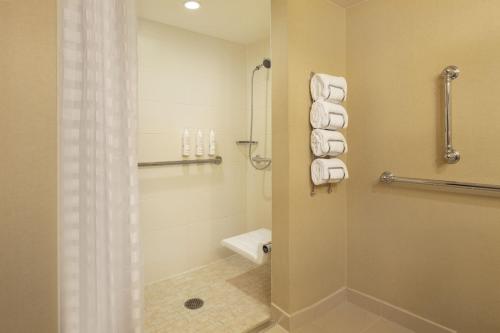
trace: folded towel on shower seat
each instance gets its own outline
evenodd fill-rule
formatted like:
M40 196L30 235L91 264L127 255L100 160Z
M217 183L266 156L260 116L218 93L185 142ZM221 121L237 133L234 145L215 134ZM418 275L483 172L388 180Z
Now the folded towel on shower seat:
M315 185L319 185L331 183L337 183L343 180L348 178L348 171L346 166L342 160L336 158L330 159L322 159L320 158L313 161L311 167L311 176L312 180Z
M325 100L338 103L346 100L347 94L347 82L345 78L326 74L314 74L312 78L311 77L310 88L312 97L315 101L320 100Z
M264 228L262 228L257 230L246 233L225 239L221 241L221 245L239 254L257 264L260 265L266 262L269 256L268 254L264 253L263 246L271 242L272 238L271 230Z
M342 154L348 151L347 143L345 138L340 132L318 129L314 129L311 133L311 148L314 155L320 157L330 156L334 157Z
M348 127L348 115L345 109L342 105L328 102L320 100L313 103L310 113L310 122L313 128L335 130Z

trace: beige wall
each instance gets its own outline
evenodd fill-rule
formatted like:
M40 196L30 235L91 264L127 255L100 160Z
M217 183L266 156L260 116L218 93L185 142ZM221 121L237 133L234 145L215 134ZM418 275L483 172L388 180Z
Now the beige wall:
M310 131L309 118L310 100L308 86L311 71L345 75L346 66L345 51L345 10L327 0L302 1L298 0L273 0L272 31L272 50L275 67L273 71L273 151L274 159L273 196L273 302L291 315L333 293L345 285L346 249L346 183L336 186L333 193L328 194L323 187L316 196L310 197Z
M290 149L289 145L288 80L288 0L271 0L271 52L273 64L272 102L273 162L273 169L275 170L272 181L273 200L272 205L272 225L273 235L272 272L271 276L272 294L272 303L278 306L285 311L290 312L290 250L289 197L290 180L289 161Z
M500 115L498 106L500 42L500 1L431 0L369 0L347 10L347 52L350 95L349 163L351 176L348 187L348 252L349 256L348 285L464 333L491 333L500 331L500 209L499 197L420 190L413 187L389 187L376 184L381 171L390 170L401 176L449 179L488 183L500 183L499 165ZM460 78L453 82L453 123L456 148L462 153L462 161L456 165L443 165L441 81L438 76L444 67L451 64L458 65L462 71Z
M205 158L208 157L208 133L211 128L216 131L217 151L223 158L223 163L217 167L212 165L140 169L141 219L145 265L145 281L151 283L193 269L233 254L220 245L222 239L262 227L270 227L270 172L255 172L249 167L247 146L237 146L234 142L248 138L248 113L249 72L269 53L269 41L263 41L248 45L234 43L151 21L141 20L139 26L139 160L144 161L173 160L182 159L181 140L183 129L188 128L191 133L192 154L190 158L195 159L195 137L197 129L201 129L205 136ZM266 131L266 72L262 71L256 74L256 94L255 139L261 141L256 152L265 155L271 142L270 131Z
M0 321L1 331L21 333L26 332L52 333L57 331L57 150L56 21L56 1L0 1L0 151L2 155L2 164L0 174Z

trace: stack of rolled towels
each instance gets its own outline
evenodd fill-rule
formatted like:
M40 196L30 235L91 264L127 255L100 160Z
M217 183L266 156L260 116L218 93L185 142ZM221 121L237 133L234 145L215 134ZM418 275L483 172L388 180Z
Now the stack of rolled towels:
M340 104L346 100L347 94L347 83L345 78L326 74L315 74L311 79L310 85L311 95L314 101L311 107L310 114L310 122L313 129L311 136L311 149L313 153L317 158L312 162L311 169L311 174L312 180L315 185L319 185L331 183L336 183L348 178L348 171L344 162L337 158L348 151L347 142L344 136L338 130L348 127L348 114L344 107Z

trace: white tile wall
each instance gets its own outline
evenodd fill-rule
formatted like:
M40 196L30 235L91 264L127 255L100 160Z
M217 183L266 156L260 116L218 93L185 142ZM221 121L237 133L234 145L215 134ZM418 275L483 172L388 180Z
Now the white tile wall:
M223 156L224 162L219 166L204 165L196 166L173 166L139 170L141 220L146 284L161 280L227 256L231 253L220 246L220 241L224 238L265 225L270 226L270 173L256 173L249 169L246 152L234 143L248 137L249 98L248 72L267 54L268 42L263 42L247 46L221 40L158 23L141 20L139 26L139 133L138 152L140 161L174 160L181 159L181 135L185 127L191 130L193 153L195 132L199 128L204 129L208 145L208 130L214 128L217 136L217 153ZM265 154L270 155L270 122L267 131L264 126L265 120L260 115L264 112L263 102L257 102L256 132L258 139L265 143L257 149L269 148ZM258 79L256 101L265 98L262 89L265 76L263 71ZM267 195L264 199L262 188L266 186Z

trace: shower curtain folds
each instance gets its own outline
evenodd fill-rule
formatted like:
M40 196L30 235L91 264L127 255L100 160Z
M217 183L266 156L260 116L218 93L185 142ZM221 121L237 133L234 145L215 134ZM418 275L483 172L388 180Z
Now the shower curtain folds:
M136 140L137 84L135 2L131 0L60 0L60 7L60 134L60 229L59 244L60 332L65 333L139 333L142 329L142 288L138 217Z

